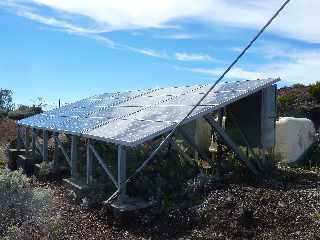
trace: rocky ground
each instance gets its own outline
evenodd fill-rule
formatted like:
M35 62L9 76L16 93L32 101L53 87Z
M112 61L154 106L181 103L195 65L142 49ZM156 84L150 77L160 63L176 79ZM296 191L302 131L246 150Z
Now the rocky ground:
M282 169L277 180L260 182L255 184L229 182L216 184L205 191L203 203L192 208L172 210L162 214L157 211L151 210L135 213L131 213L124 216L121 222L113 217L112 213L108 207L99 207L93 210L85 210L79 205L75 203L70 192L62 182L42 182L34 181L35 186L48 187L54 191L59 214L62 218L61 239L320 239L320 177L317 173L304 170Z

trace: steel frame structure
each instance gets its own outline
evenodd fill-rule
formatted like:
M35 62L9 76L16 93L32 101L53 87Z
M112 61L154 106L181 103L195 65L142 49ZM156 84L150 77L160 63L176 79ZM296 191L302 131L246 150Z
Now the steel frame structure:
M92 139L86 139L86 184L90 185L93 181L93 169L92 167L94 158L95 158L114 185L121 193L118 198L118 204L121 205L126 203L127 196L125 183L126 177L126 146L120 145L118 147L118 173L117 178L112 174L105 163L104 159L100 155L92 144ZM258 174L259 170L253 165L229 137L218 122L209 114L203 117L221 137L223 140L234 152L254 173ZM71 170L71 178L78 178L77 167L77 136L71 136L71 144L70 148L71 156L68 156L67 152L59 138L56 132L54 132L55 151L60 150ZM33 154L35 154L36 149L42 149L42 151L38 151L41 156L43 161L48 161L48 144L44 144L48 142L48 131L43 129L43 144L40 144L37 139L38 135L36 130L32 130L32 144ZM179 129L178 133L182 136L184 140L193 150L199 154L202 159L209 161L209 157L201 151L198 145L194 141L183 129ZM171 138L170 142L187 161L194 161L179 145L174 138ZM24 139L27 139L28 128L24 126ZM24 141L25 148L28 150L28 145ZM21 125L18 129L19 133L21 130Z

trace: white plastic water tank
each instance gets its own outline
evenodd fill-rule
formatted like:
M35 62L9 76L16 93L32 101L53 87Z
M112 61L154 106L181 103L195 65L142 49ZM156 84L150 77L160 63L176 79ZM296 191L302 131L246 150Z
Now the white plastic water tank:
M315 136L316 132L313 124L311 120L304 118L300 118L284 117L279 119L276 123L276 141L275 152L281 155L282 161L289 163L294 163L301 158L301 157L311 146L315 140Z

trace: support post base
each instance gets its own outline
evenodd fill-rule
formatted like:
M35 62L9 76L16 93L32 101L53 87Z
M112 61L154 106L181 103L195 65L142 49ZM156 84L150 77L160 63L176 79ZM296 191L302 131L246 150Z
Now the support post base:
M8 149L8 157L9 157L7 165L8 165L8 168L12 171L16 170L18 169L17 164L17 159L18 155L26 155L27 151L24 149ZM31 150L29 150L30 155L31 154Z
M117 201L116 201L110 205L113 209L114 213L123 213L131 211L135 211L145 209L155 205L155 202L142 200L141 199L133 198L127 198L125 202L121 203Z

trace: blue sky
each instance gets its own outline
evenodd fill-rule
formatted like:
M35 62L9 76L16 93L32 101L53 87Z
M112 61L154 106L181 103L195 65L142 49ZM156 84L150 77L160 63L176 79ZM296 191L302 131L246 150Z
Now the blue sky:
M29 104L38 97L43 97L49 105L56 104L59 98L64 102L70 102L98 93L166 86L198 84L213 82L280 5L282 1L276 0L257 1L249 0L238 1L232 0L119 0L115 1L107 0L0 0L0 88L13 89L15 102L19 104ZM282 77L284 84L299 83L307 84L320 80L320 31L317 25L320 20L320 2L316 0L297 1L293 0L288 7L244 58L228 75L228 79L251 79L273 77Z

